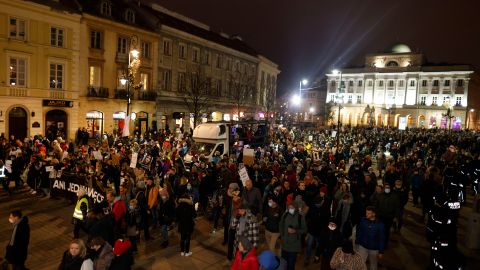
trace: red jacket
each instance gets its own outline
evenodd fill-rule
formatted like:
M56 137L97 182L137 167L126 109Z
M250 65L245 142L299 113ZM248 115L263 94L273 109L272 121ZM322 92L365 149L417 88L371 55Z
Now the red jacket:
M256 254L256 249L254 246L248 253L242 261L242 255L241 257L240 251L237 251L234 261L230 269L233 270L257 270L259 269L259 265L258 260Z

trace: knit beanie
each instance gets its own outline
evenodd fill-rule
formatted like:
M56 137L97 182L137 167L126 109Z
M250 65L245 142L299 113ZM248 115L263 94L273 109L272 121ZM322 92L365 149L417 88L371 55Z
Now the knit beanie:
M247 252L251 250L252 249L252 245L248 238L246 236L242 235L241 234L238 238L239 243L241 243L245 251L247 251Z

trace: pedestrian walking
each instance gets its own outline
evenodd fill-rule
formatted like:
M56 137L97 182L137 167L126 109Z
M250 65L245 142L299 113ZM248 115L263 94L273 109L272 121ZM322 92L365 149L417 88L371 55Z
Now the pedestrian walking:
M26 270L25 264L28 254L28 248L30 240L30 228L28 220L28 217L22 215L22 212L19 210L12 210L9 215L9 223L13 225L13 230L9 241L6 248L6 253L5 258L12 268L12 270Z
M238 237L238 243L236 255L233 263L230 269L233 270L258 270L259 266L258 259L256 255L256 249L248 239L246 236L242 235Z
M80 188L77 192L77 202L74 210L73 217L72 221L74 225L74 239L78 239L79 237L80 230L82 230L88 233L87 229L86 228L85 223L87 219L87 215L89 211L89 205L88 198L86 193L86 189Z
M356 239L356 244L359 245L359 253L365 263L368 259L370 265L369 270L377 270L377 265L378 259L382 259L385 248L385 228L382 222L376 218L376 214L375 207L369 205L366 209L366 217L362 218L360 222L357 226Z

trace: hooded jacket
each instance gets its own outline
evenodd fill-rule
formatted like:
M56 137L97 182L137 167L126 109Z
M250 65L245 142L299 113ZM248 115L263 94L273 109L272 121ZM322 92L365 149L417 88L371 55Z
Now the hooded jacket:
M240 251L237 251L234 261L230 269L233 270L258 270L259 266L258 259L256 255L256 248L254 247L243 257Z
M196 217L196 213L193 204L192 200L189 198L181 198L178 200L178 204L176 212L176 216L178 227L178 232L182 234L189 234L193 233L195 223L194 218Z

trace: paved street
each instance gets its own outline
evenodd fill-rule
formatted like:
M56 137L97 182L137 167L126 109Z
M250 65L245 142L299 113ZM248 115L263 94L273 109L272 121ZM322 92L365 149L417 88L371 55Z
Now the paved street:
M0 246L5 247L11 232L11 227L8 223L8 210L20 207L29 218L31 227L31 241L27 266L33 270L40 270L55 269L59 263L62 255L72 237L71 213L74 206L62 199L55 199L39 198L31 195L25 191L7 198L1 189L0 194ZM199 217L197 224L197 229L192 242L193 255L189 257L181 257L179 253L179 236L175 230L170 231L171 235L171 245L165 249L161 249L158 229L153 230L154 240L146 242L142 241L139 246L139 253L136 257L136 262L134 269L142 270L159 269L165 270L172 269L228 269L229 265L225 258L226 248L221 245L223 233L220 229L214 236L209 235L210 227L209 221ZM424 239L424 226L418 223L420 209L411 207L411 202L408 203L406 225L402 230L401 235L392 234L390 246L383 259L381 269L425 269L428 262L429 254L428 244ZM471 211L470 207L462 208L459 233L459 245L462 251L467 257L468 264L466 269L476 269L480 262L479 251L464 249L466 218ZM318 265L303 266L303 257L299 257L297 269L319 269Z

